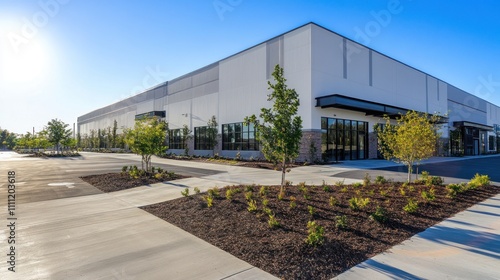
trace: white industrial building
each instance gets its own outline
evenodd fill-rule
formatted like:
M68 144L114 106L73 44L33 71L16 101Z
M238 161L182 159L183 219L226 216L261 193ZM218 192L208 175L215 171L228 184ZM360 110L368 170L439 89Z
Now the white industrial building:
M169 152L184 154L184 148L178 137L183 125L187 125L193 132L193 137L188 143L190 153L197 155L212 155L212 149L207 146L204 130L210 117L215 116L219 125L220 140L216 152L222 156L234 157L238 152L244 157L261 157L252 127L244 126L242 122L246 116L260 113L260 108L271 106L267 99L269 80L276 64L280 64L284 69L288 87L296 89L300 98L299 114L303 121L303 135L300 160L311 160L311 146L317 147L315 157L330 160L364 159L377 157L376 137L373 132L373 125L382 122L381 115L395 115L411 110L422 112L448 114L447 122L442 129L443 141L447 144L451 130L460 131L457 139L444 147L443 153L483 154L497 151L500 119L500 107L455 87L439 79L378 52L313 23L309 23L300 27L178 78L168 81L137 95L78 117L78 133L82 135L89 134L91 130L103 129L112 126L115 119L120 127L132 127L136 116L146 114L159 116L167 121L171 130Z

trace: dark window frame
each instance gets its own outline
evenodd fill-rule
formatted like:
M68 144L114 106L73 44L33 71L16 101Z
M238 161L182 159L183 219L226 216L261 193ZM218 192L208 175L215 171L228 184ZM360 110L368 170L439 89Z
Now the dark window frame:
M242 122L235 123L222 124L222 150L253 151L259 151L259 146L255 136L256 129L253 124L246 125Z
M178 129L170 129L169 132L169 138L168 136L169 141L168 145L168 149L185 149L185 144L183 141L182 133L182 129L180 128Z

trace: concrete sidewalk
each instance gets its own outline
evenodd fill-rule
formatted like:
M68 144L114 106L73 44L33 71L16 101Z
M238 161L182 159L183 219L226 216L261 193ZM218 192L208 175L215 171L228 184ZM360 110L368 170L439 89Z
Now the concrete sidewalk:
M30 203L19 205L18 214L19 218L16 222L16 273L7 271L6 256L0 263L1 279L276 279L275 277L188 233L120 199L118 195L104 194L84 196ZM7 244L7 227L0 228L0 244ZM1 220L8 220L2 210Z
M462 212L414 236L410 239L352 268L335 278L340 280L349 279L491 279L500 279L500 194Z

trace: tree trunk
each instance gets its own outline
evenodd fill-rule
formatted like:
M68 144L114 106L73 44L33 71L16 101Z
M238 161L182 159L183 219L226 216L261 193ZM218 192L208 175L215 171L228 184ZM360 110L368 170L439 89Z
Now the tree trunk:
M286 171L286 159L284 156L282 164L282 174L281 183L280 194L283 198L284 194L284 188L286 180L285 181Z

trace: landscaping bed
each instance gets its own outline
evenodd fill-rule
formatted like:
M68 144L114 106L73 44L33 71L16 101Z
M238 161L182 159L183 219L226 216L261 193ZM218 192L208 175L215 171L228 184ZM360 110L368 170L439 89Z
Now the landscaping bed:
M92 175L79 177L84 181L92 185L100 190L104 192L110 192L122 190L136 187L146 185L162 182L185 178L188 177L177 174L171 173L167 174L169 175L154 177L144 177L133 178L127 173L105 173L107 174Z
M473 205L499 193L500 187L490 185L474 188L463 188L454 193L455 198L451 198L449 188L440 185L408 184L379 181L379 183L369 183L345 186L341 181L333 185L309 186L302 183L296 186L288 186L284 198L278 200L279 186L262 187L258 186L234 186L210 191L214 206L207 207L209 194L205 193L198 194L140 208L173 224L251 264L280 278L287 279L329 279L373 256L383 252L431 226ZM305 243L308 236L307 221L314 221L324 229L323 242L315 246ZM275 217L279 225L271 228L269 224L271 215ZM408 206L410 199L418 204L416 209ZM249 201L255 203L256 209L249 210ZM361 207L366 198L369 202L365 207ZM320 240L314 238L322 234L315 234L310 241ZM231 200L225 198L228 189Z
M224 165L241 166L246 167L266 169L275 170L281 170L281 167L270 162L265 160L259 159L249 160L243 159L239 159L216 157L205 157L187 156L163 155L162 158L177 160L192 161L198 162L220 164ZM292 163L287 165L288 168L292 168L305 165L304 163L300 164L301 163Z

